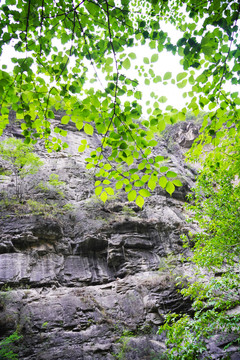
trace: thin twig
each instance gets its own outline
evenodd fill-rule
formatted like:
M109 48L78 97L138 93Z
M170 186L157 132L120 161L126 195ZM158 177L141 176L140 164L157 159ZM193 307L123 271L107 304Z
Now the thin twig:
M72 56L73 44L72 44L70 50L69 56L63 68L58 76L56 80L58 83L58 81L65 70L69 62L70 57ZM73 43L74 38L75 26L75 15L76 13L74 12L73 26L72 33L72 41Z
M78 22L79 26L83 35L84 41L87 46L88 58L89 56L90 62L94 70L94 72L102 88L105 89L105 88L102 83L99 77L94 63L93 60L92 56L89 50L88 41L87 43L86 35L83 28L77 12L76 11L76 15Z
M28 0L28 11L26 23L26 31L25 29L26 33L25 37L26 47L26 51L27 49L27 35L29 23L30 11L31 4L31 0Z

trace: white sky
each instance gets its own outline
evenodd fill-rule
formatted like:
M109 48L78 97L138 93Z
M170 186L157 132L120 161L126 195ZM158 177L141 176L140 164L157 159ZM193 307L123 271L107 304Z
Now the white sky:
M163 85L163 82L156 83L151 83L151 85L144 85L144 77L139 77L137 74L136 77L139 81L141 90L143 94L143 104L148 100L154 101L150 96L150 94L153 90L158 97L162 96L166 96L168 100L165 104L158 104L164 108L169 104L179 109L185 106L186 99L183 98L183 93L191 90L191 86L187 85L184 89L180 89L175 85L171 84L169 81L167 85ZM138 62L140 65L143 64L143 57L147 57L150 59L153 54L158 53L159 57L158 62L154 63L152 68L155 74L155 75L159 75L163 78L164 74L167 72L172 72L172 78L175 79L177 74L184 71L182 66L180 64L180 57L164 50L160 53L157 52L157 50L150 50L147 45L143 47L136 50L140 53L139 57L137 56L139 60ZM150 69L149 65L143 65L146 66L146 70Z

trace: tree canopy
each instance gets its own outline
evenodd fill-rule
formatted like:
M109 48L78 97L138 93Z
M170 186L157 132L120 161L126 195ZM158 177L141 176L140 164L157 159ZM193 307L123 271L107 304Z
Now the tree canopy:
M155 137L156 133L163 131L166 125L184 119L188 110L192 111L196 116L201 109L208 110L203 122L204 138L199 145L199 153L203 142L218 144L226 132L239 131L239 110L240 100L237 92L227 92L223 86L228 82L234 85L239 84L240 60L240 49L238 43L238 21L240 9L239 3L234 0L193 1L135 0L62 0L55 2L48 0L5 0L0 7L0 55L6 46L11 45L19 55L11 58L14 70L8 71L8 64L4 64L0 73L0 102L1 110L0 133L7 126L10 108L15 111L27 143L35 143L39 138L43 138L49 150L58 151L68 145L60 139L66 135L66 131L60 126L52 126L51 121L54 117L53 106L56 110L62 105L67 114L60 120L63 125L73 121L78 129L91 136L96 131L102 138L102 144L86 159L88 168L94 168L99 179L96 183L96 193L104 201L115 192L111 183L114 179L116 190L124 188L128 195L128 199L142 206L147 195L159 185L171 194L181 183L167 166L161 166L162 155L154 156L151 151L157 144ZM152 93L154 104L148 108L149 119L143 120L142 94L139 88L139 78L131 78L136 56L136 46L148 45L152 55L143 58L143 64L138 65L138 75L144 77L144 83L151 91L151 84L171 82L181 89L190 84L192 89L184 94L188 103L181 111L168 104L165 112L158 105L167 101L165 96ZM164 50L181 56L182 71L174 79L168 70L162 77L154 73L151 65L157 62ZM163 21L175 26L181 34L178 40L171 39L162 28ZM82 141L79 147L80 153L88 146L86 141ZM118 170L124 163L127 167L126 171Z

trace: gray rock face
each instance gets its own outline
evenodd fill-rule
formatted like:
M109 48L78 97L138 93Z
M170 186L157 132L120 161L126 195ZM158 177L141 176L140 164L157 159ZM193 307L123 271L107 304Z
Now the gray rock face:
M116 342L119 336L127 329L135 333L144 333L144 328L152 332L162 320L162 315L172 307L169 301L175 292L174 305L182 306L182 299L174 288L173 281L168 275L164 275L157 272L150 271L135 275L130 275L122 279L116 280L104 285L93 285L81 287L40 287L33 289L12 290L3 305L4 309L1 313L0 320L0 326L10 330L17 323L24 335L24 347L20 353L23 359L47 359L93 359L114 359L112 354L118 347ZM11 322L6 324L6 318L11 316ZM31 354L27 355L30 350Z
M32 360L79 360L108 360L122 357L122 359L157 359L164 350L164 339L156 334L157 327L164 322L164 315L172 310L176 312L190 312L191 305L189 300L183 300L175 286L175 274L188 274L188 266L181 264L182 243L180 235L197 230L186 225L183 207L185 196L194 183L194 171L184 165L183 156L184 148L196 133L190 125L186 125L175 133L174 153L164 139L159 140L159 145L154 151L167 157L171 169L178 172L184 185L170 197L161 189L157 188L153 196L147 200L142 211L136 205L126 202L126 196L122 193L104 205L94 196L94 174L85 171L84 158L77 151L81 140L88 137L70 126L66 140L71 146L63 152L49 155L39 146L38 153L46 163L36 176L29 177L24 184L25 198L43 202L54 209L54 203L60 210L67 202L73 205L73 210L54 213L32 214L25 203L16 215L11 208L1 210L0 231L0 285L2 289L0 293L0 337L6 337L17 328L23 336L19 346L19 359ZM58 174L60 180L66 182L64 199L51 189L46 192L36 186L40 180L45 182L51 172ZM98 145L100 140L96 136L89 139L90 149ZM14 135L17 135L13 126L9 131ZM173 263L166 258L172 253Z

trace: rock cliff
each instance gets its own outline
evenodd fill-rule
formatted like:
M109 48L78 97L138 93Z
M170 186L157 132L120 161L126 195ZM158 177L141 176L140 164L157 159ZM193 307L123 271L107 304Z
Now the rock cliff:
M0 232L0 338L5 337L17 329L23 336L18 348L19 359L32 360L57 359L70 360L151 359L159 359L164 349L164 339L156 333L158 326L163 323L164 315L171 310L178 312L191 312L191 304L189 300L183 300L175 285L176 277L187 275L192 271L188 263L182 263L182 235L197 230L186 223L183 206L186 194L193 185L196 171L185 164L183 154L197 135L197 127L191 123L182 123L167 131L165 137L159 139L159 145L154 150L165 157L166 163L179 174L183 184L171 197L158 187L152 197L147 200L142 211L132 203L128 203L123 193L119 193L104 205L94 194L94 173L85 170L84 159L87 154L81 155L77 150L82 139L88 139L91 149L101 142L95 135L91 138L69 126L66 141L69 145L68 149L61 152L48 154L40 145L37 149L38 154L45 162L38 175L28 177L24 184L24 194L25 202L19 207L6 206L1 209ZM64 198L56 191L37 186L40 181L45 182L51 173L59 174L59 180L65 181ZM30 207L26 200L44 201L47 210ZM2 198L11 192L11 182L1 181ZM20 137L17 130L11 125L5 135Z

